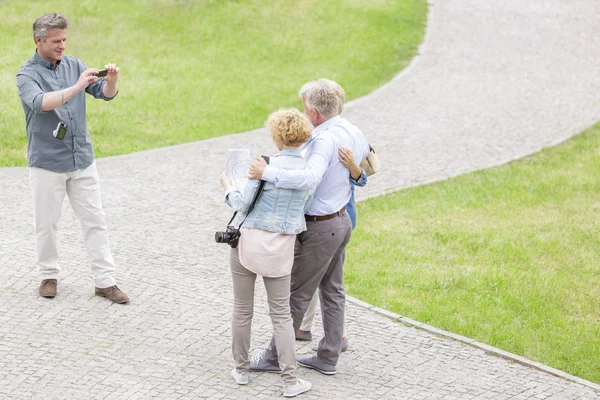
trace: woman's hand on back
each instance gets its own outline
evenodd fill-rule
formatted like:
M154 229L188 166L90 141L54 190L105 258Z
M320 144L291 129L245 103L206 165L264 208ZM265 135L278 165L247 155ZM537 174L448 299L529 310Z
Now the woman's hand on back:
M350 149L340 147L338 150L338 154L340 162L347 168L350 170L351 175L355 180L359 178L362 173L361 169L356 163L354 159L353 154Z

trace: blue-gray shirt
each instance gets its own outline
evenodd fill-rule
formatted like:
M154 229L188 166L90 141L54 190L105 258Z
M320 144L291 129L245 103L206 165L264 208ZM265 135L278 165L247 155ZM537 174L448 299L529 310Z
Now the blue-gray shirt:
M28 165L60 173L69 172L88 167L94 160L94 153L86 123L86 102L84 90L79 92L63 105L53 110L46 112L42 111L42 98L45 93L62 90L75 85L81 74L87 69L86 64L74 57L64 55L55 67L36 52L20 69L17 74L17 85L25 114L28 139ZM88 86L85 91L95 97L107 100L113 99L104 96L103 89L106 82L101 78ZM54 137L53 132L61 120L67 124L67 133L63 140Z

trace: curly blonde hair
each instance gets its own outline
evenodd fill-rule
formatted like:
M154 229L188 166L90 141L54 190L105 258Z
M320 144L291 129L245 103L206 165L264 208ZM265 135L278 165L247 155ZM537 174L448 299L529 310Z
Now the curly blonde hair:
M296 109L282 109L270 115L266 124L275 142L290 147L298 147L309 140L313 128L307 116Z

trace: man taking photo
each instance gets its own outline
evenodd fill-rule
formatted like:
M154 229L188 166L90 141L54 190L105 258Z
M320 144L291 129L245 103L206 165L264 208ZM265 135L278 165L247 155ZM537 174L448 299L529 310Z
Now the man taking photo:
M120 69L114 64L106 64L104 70L89 68L79 59L64 54L66 48L68 21L64 15L53 13L40 16L33 25L33 37L37 47L35 54L17 72L17 86L25 114L28 139L28 163L34 204L36 242L36 265L41 278L40 295L49 298L55 297L60 269L59 264L57 229L65 194L67 195L75 213L80 221L96 287L95 294L120 304L127 303L130 298L116 286L115 266L109 245L108 233L101 202L99 180L90 137L86 124L86 105L85 92L106 101L112 100L118 93L117 83Z

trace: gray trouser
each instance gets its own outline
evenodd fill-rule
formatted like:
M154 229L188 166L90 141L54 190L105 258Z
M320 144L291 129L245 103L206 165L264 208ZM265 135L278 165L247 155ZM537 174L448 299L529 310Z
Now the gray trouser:
M310 303L304 315L301 325L299 329L305 332L309 332L312 330L313 322L316 312L317 305L319 300L319 295L317 290ZM346 335L345 328L343 334L344 338Z
M248 356L251 338L251 326L254 304L254 293L256 274L243 267L239 261L237 249L231 249L230 258L234 296L234 302L232 324L232 349L234 361L238 372L250 371L250 364ZM263 277L268 299L269 309L269 314L272 320L274 339L280 351L277 360L282 371L282 378L286 386L296 384L295 334L293 328L289 305L290 289L290 274L282 277L273 278Z
M340 354L344 327L345 294L343 284L343 268L345 253L345 248L350 239L352 229L351 222L345 211L339 216L326 221L312 222L307 222L307 230L297 236L295 250L294 263L291 276L291 287L290 306L293 322L294 333L298 330L315 291L319 288L324 333L324 337L319 343L317 353L319 360L328 364L336 365ZM277 360L279 348L274 337L267 348L269 361Z

